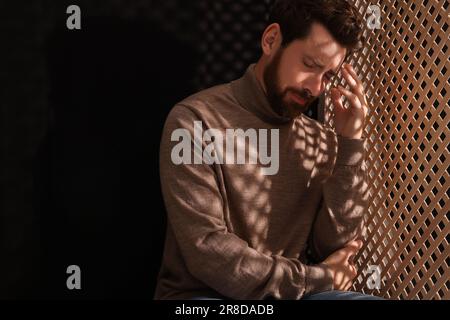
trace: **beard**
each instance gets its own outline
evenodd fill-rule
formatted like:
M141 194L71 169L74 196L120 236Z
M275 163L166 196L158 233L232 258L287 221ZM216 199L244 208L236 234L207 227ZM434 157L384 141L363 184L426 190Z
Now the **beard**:
M282 53L284 49L280 48L271 61L266 67L263 72L263 79L266 90L267 98L271 107L279 115L291 119L291 120L308 110L309 107L316 98L310 94L308 90L291 87L287 87L286 89L282 90L279 83L278 74L279 66L281 61Z

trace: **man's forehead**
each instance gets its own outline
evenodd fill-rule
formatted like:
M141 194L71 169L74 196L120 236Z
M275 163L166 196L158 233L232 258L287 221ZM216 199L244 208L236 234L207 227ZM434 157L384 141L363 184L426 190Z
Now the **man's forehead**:
M337 61L337 65L343 60L346 54L346 49L338 43L328 31L325 27L317 23L313 23L309 35L305 39L299 40L294 40L297 44L297 48L306 54L314 57L316 61L321 63L322 65L332 63Z
M324 41L313 43L312 42L311 53L315 55L317 59L322 60L330 60L336 57L345 56L345 54L346 50L336 42L332 40L330 41Z

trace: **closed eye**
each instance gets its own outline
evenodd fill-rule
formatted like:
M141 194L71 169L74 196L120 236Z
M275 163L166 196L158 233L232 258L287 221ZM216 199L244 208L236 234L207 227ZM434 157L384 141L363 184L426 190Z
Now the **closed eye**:
M303 64L308 68L314 68L314 65L312 64L307 63L304 59L303 61Z

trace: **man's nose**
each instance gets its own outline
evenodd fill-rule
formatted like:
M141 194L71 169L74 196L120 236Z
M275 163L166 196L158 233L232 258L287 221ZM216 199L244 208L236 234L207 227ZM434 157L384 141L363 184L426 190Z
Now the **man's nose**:
M324 84L322 80L322 76L316 75L308 78L304 85L304 88L308 90L312 96L316 97L320 95L322 92L324 88Z

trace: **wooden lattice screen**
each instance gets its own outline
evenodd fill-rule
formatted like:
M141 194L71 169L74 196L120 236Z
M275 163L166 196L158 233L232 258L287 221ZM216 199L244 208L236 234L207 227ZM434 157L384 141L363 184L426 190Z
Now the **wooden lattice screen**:
M365 129L367 140L367 162L370 190L370 203L367 218L366 242L357 259L359 275L354 286L355 290L379 295L393 299L450 299L450 280L449 194L449 142L450 138L449 127L450 114L449 103L449 0L397 1L393 0L379 1L358 0L353 2L366 19L365 48L350 60L364 82L369 102L370 111ZM332 126L332 107L327 96L324 119L325 123ZM380 20L375 22L374 8L375 4L379 8ZM340 76L336 83L344 83Z

